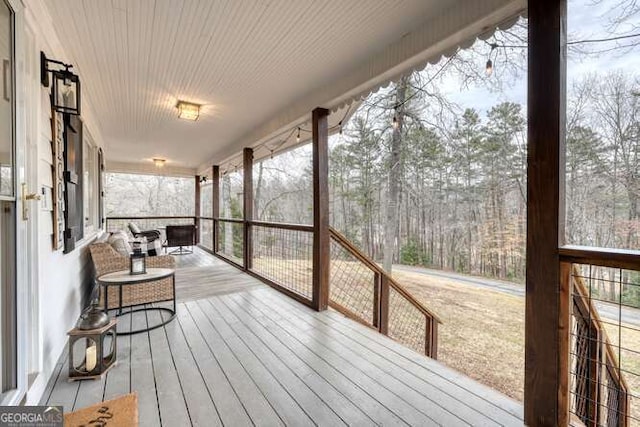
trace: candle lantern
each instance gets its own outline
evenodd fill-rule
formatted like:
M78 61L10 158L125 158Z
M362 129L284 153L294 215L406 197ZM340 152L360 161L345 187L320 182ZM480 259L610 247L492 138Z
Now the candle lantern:
M146 254L142 253L135 253L135 252L130 255L130 275L145 274L146 272Z
M146 274L146 254L142 252L141 243L140 241L133 241L133 253L130 254L130 275L142 274Z
M93 379L99 378L111 368L116 363L116 319L111 319L96 305L92 305L81 316L75 328L69 331L69 380Z

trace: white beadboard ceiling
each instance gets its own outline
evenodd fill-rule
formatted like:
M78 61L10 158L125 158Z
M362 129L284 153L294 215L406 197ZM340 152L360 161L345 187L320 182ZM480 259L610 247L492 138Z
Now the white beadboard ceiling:
M107 161L139 164L153 157L162 157L176 167L197 168L226 160L244 147L280 137L282 132L309 119L311 109L318 105L336 110L331 121L336 124L344 114L344 105L352 100L344 95L361 95L421 61L436 58L481 32L489 30L524 9L525 0L117 0L42 0L50 15L68 58L77 68L82 81L83 101L90 103L105 142ZM178 119L175 104L178 99L203 104L200 118L196 123ZM431 48L428 55L420 53Z

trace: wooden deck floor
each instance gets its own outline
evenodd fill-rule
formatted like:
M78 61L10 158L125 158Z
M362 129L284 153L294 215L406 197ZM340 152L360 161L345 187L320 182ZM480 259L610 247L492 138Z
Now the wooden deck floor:
M118 365L101 380L67 382L66 357L62 357L42 403L64 406L67 412L132 391L138 391L140 424L144 426L163 426L324 425L329 426L346 425L523 425L521 404L332 311L317 313L199 250L194 256L179 258L177 293L179 301L177 319L164 327L150 332L118 338ZM159 313L125 315L117 326L123 330L157 321Z

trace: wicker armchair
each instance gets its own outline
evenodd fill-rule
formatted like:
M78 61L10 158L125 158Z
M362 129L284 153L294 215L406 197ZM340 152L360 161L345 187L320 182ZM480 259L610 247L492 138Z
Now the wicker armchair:
M172 278L166 278L156 281L134 285L127 285L122 287L123 296L122 294L123 307L168 300L173 298ZM129 258L120 254L107 243L94 243L89 246L91 255L95 268L97 277L110 272L129 269ZM167 255L163 256L152 256L147 258L147 267L171 268L175 268L175 261L172 256ZM119 303L118 287L114 286L108 288L109 296L109 305L108 309L117 308ZM101 292L100 304L104 307L104 292Z

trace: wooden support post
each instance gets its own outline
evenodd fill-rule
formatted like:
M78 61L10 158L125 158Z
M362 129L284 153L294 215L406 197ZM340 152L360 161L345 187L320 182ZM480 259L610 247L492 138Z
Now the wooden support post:
M213 228L213 233L212 231L213 238L212 247L215 254L218 250L218 222L220 207L220 174L218 165L214 165L212 168L212 206Z
M327 310L329 297L330 261L329 205L328 172L328 122L329 110L322 108L315 108L312 113L312 129L313 179L313 273L312 306L319 311Z
M244 269L249 271L252 267L252 234L250 221L253 221L253 206L254 202L253 187L253 148L244 148L243 153L243 215L244 221L243 234L243 249Z
M433 359L437 359L438 321L428 316L425 316L425 355Z
M382 274L380 284L380 299L379 324L378 328L379 332L385 335L388 335L389 317L389 282L388 277Z
M569 392L568 387L569 365L569 332L568 323L569 309L567 288L561 286L561 267L558 247L564 237L564 149L566 78L566 0L549 0L528 3L528 43L528 142L527 215L525 339L525 385L524 389L525 423L530 426L548 426L567 425L569 418Z
M380 324L380 291L382 276L379 272L374 272L374 284L373 303L372 324L375 328L379 330Z
M201 199L200 176L195 174L195 208L194 210L195 214L194 223L196 231L195 236L195 242L196 244L200 243L200 229L201 223L200 225L201 209Z

